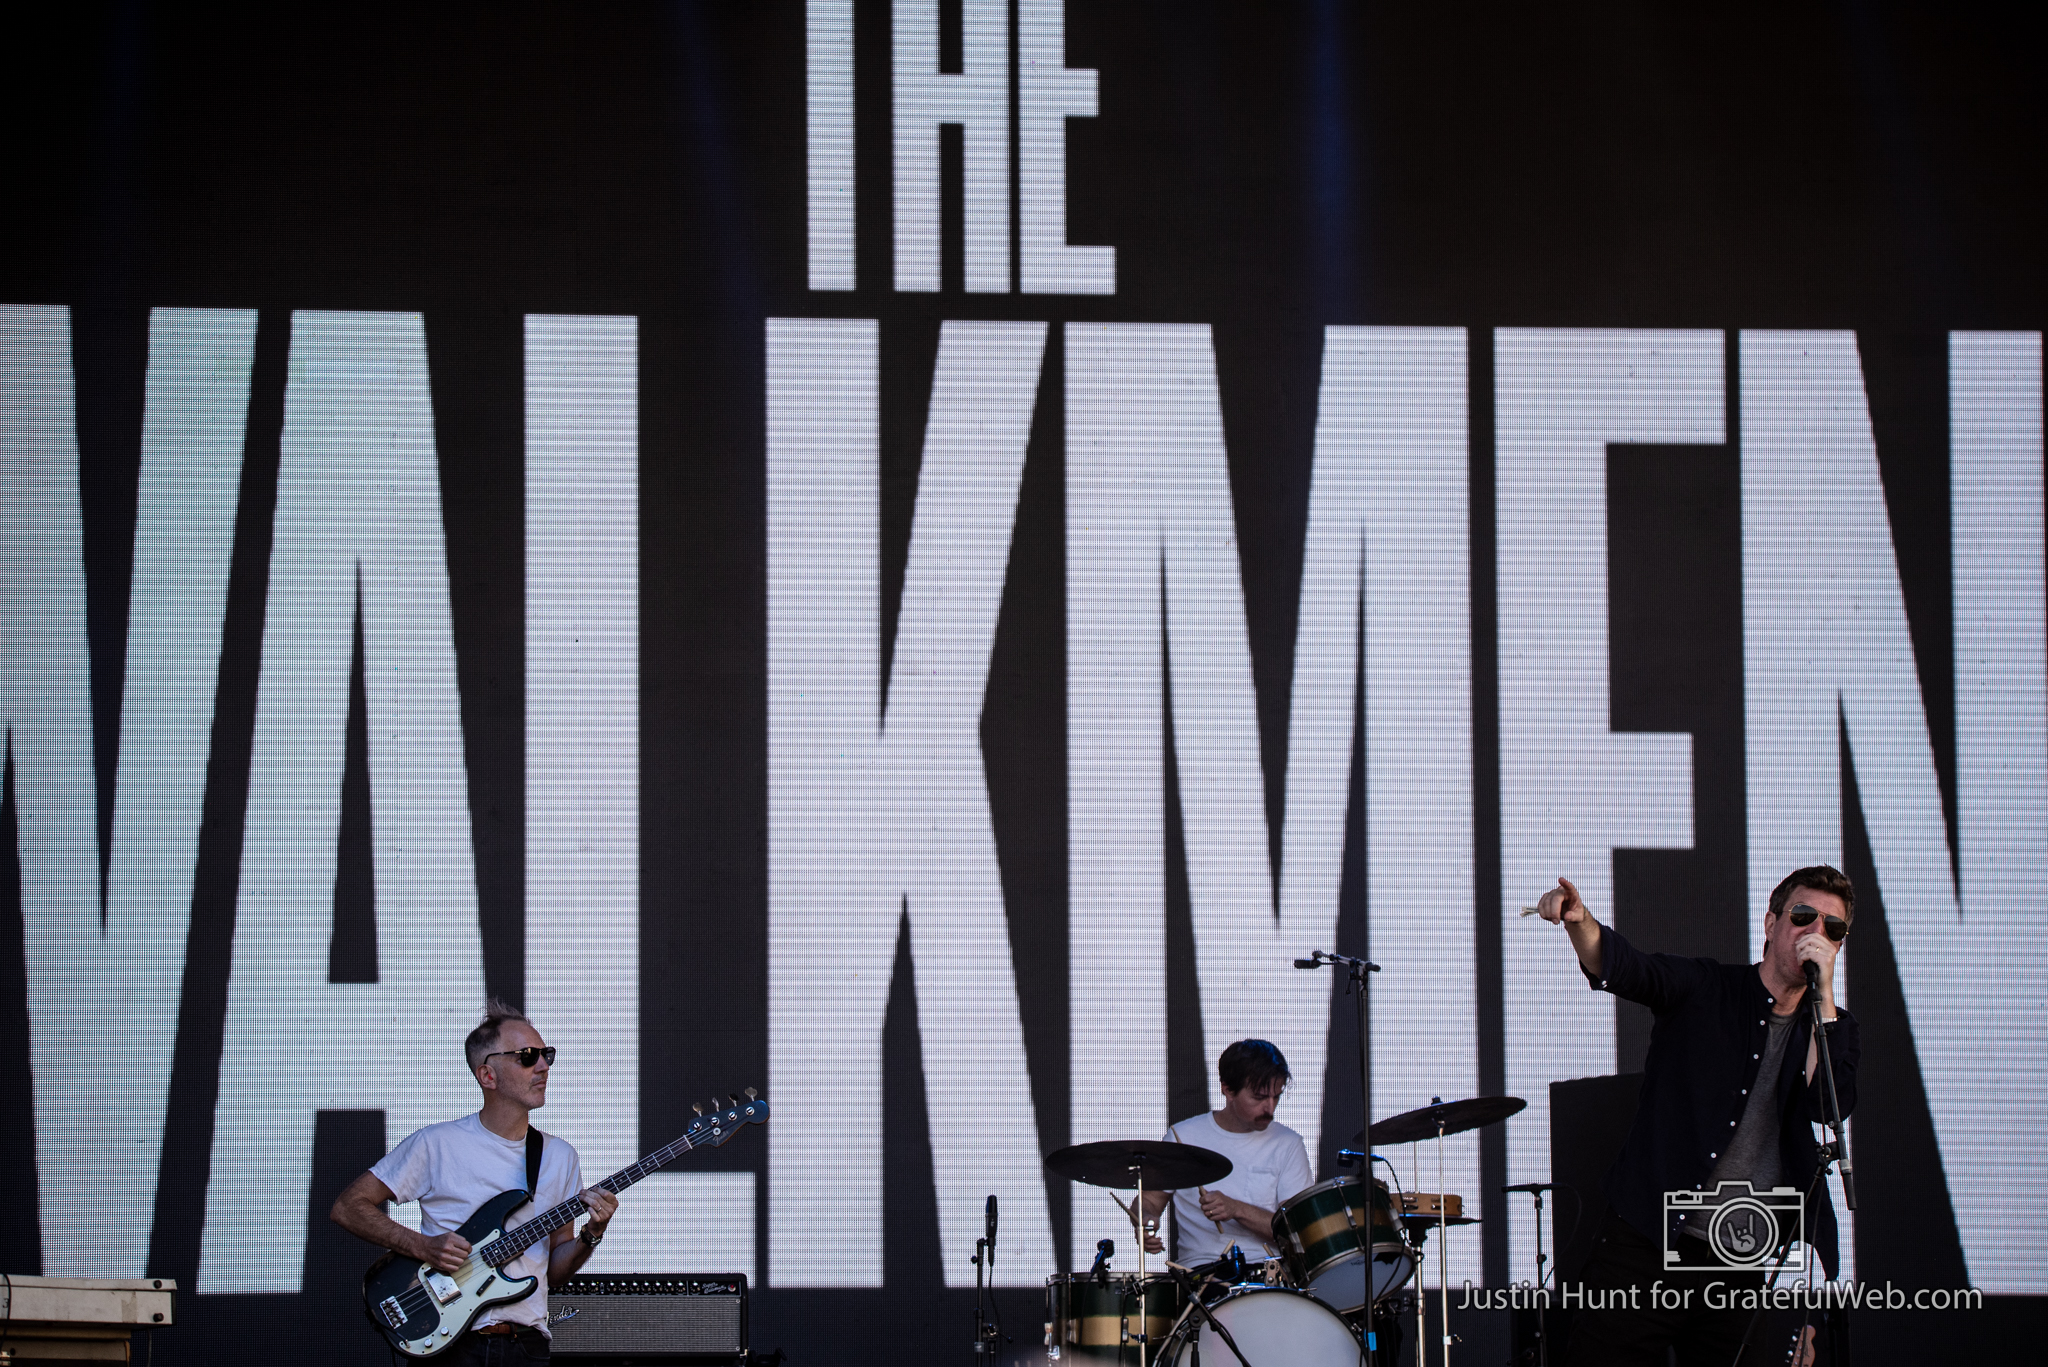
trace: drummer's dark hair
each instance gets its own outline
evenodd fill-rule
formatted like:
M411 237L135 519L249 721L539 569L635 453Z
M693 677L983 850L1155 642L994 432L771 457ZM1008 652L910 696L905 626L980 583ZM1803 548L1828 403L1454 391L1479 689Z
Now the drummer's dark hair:
M1226 1091L1240 1092L1248 1086L1261 1091L1271 1084L1285 1085L1292 1077L1282 1051L1268 1041L1249 1038L1232 1043L1223 1051L1218 1064L1220 1081Z

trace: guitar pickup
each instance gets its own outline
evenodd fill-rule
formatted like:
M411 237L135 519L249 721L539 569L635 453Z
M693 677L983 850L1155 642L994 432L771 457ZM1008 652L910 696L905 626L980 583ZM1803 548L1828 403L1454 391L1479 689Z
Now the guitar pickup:
M440 1304L445 1305L459 1298L463 1294L460 1285L445 1274L437 1271L429 1271L422 1278L425 1285Z
M376 1305L379 1312L393 1330L401 1330L406 1321L406 1317L395 1296L386 1298Z

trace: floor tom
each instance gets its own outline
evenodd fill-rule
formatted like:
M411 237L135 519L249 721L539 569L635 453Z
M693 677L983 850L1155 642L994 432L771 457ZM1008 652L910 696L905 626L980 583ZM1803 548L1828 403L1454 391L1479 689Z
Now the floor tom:
M1085 1273L1057 1274L1047 1279L1045 1340L1048 1360L1087 1363L1139 1363L1140 1335L1150 1340L1154 1360L1180 1313L1185 1297L1170 1276L1156 1275L1142 1279L1132 1274L1110 1274L1098 1279Z

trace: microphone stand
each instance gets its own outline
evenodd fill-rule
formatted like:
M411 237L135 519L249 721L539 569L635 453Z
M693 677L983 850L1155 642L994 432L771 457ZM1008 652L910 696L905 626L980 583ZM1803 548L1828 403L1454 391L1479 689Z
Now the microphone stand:
M1001 1343L1005 1337L999 1325L999 1314L993 1322L988 1313L984 1297L984 1270L987 1274L987 1300L993 1301L993 1264L995 1256L994 1226L992 1215L988 1233L977 1240L975 1254L972 1261L976 1269L976 1331L974 1351L976 1364L986 1362L992 1367L1001 1360ZM993 1206L995 1196L988 1198Z
M976 1327L974 1348L975 1360L978 1364L997 1350L993 1340L993 1331L986 1312L984 1298L984 1263L988 1264L988 1270L992 1276L992 1252L988 1249L986 1236L977 1239L975 1256L971 1259L976 1269Z
M1295 959L1294 964L1297 969L1312 969L1326 964L1347 966L1351 988L1356 998L1360 1087L1366 1148L1371 1149L1370 1118L1369 973L1382 971L1379 965L1362 958L1315 950L1308 959Z
M1816 1072L1822 1082L1823 1120L1833 1139L1817 1145L1817 1163L1802 1203L1820 1186L1832 1164L1839 1163L1846 1209L1853 1213L1857 1205L1851 1164L1846 1145L1844 1124L1832 1070L1831 1049L1822 1010L1817 965L1805 961L1806 991L1804 1000L1810 1016L1812 1037L1818 1053ZM1832 1360L1839 1361L1844 1357L1836 1340L1836 1309L1828 1309ZM1738 1348L1735 1361L1739 1365L1762 1309L1759 1305ZM1788 1242L1765 1284L1773 1288L1790 1255Z
M1821 1148L1820 1172L1825 1173L1829 1161L1838 1161L1846 1208L1853 1213L1857 1206L1852 1168L1846 1145L1844 1124L1832 1071L1831 1050L1826 1024L1823 1020L1817 969L1808 961L1807 973L1808 981L1807 1001L1812 1021L1812 1033L1818 1049L1818 1072L1823 1082L1822 1090L1824 1119L1833 1137L1833 1142Z

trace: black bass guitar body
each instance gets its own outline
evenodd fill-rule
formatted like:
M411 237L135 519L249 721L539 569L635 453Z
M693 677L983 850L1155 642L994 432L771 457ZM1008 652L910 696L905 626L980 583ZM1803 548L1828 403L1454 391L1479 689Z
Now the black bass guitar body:
M538 1287L539 1277L511 1278L503 1270L473 1258L453 1274L443 1274L418 1261L387 1252L365 1274L364 1297L372 1321L398 1351L417 1357L433 1355L453 1343L486 1308L525 1299ZM457 1232L474 1247L481 1247L502 1236L509 1213L528 1202L531 1194L513 1189L486 1201Z

